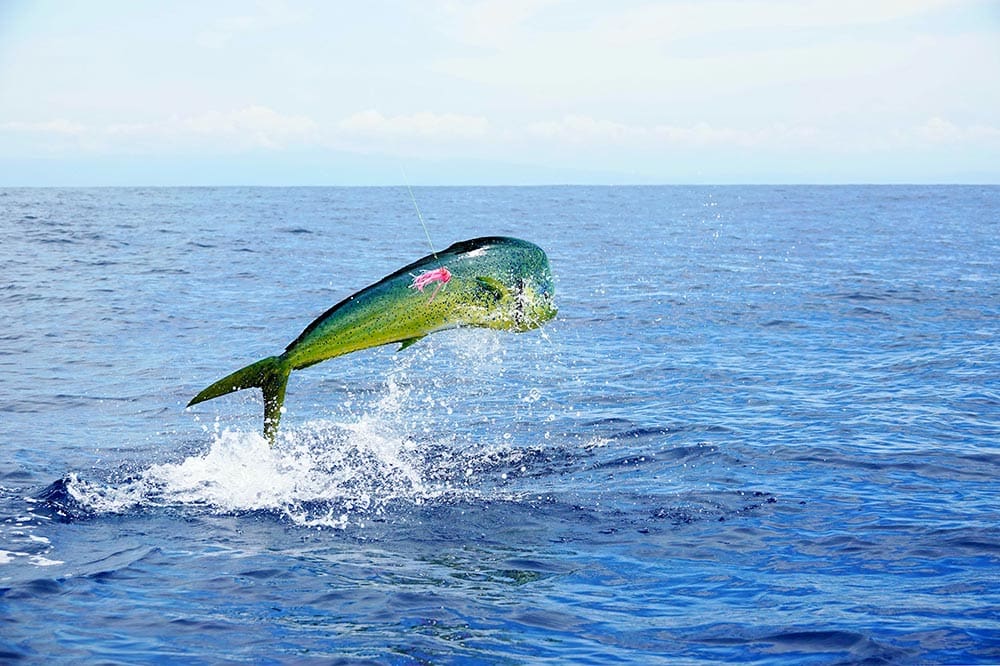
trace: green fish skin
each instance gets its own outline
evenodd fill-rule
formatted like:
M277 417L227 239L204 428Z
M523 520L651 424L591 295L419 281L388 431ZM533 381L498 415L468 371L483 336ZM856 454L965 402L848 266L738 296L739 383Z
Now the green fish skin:
M312 322L280 355L264 358L223 378L204 389L191 400L187 407L239 390L255 387L261 388L264 400L264 437L274 445L290 372L351 352L399 342L402 350L432 332L459 327L479 327L520 332L536 328L556 316L552 278L547 256L541 248L527 241L506 237L483 237L460 242L408 265L338 303ZM430 271L448 276L446 284L438 280L419 289L417 279Z

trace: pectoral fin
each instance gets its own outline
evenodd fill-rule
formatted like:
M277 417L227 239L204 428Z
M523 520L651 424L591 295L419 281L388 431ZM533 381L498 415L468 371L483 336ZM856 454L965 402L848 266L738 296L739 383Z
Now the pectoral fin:
M400 341L401 345L397 351L401 351L407 348L427 335L420 335Z
M502 283L494 278L487 276L480 276L476 277L477 283L487 291L497 301L501 300L509 294L509 289Z

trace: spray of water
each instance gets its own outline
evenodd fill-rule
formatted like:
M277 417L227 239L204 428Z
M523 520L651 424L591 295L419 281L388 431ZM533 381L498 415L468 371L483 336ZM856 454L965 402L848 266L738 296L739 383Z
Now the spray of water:
M208 431L209 447L181 460L148 466L126 479L107 484L69 477L67 490L89 513L118 513L159 507L196 507L214 512L236 513L260 511L277 514L299 525L333 527L360 524L383 515L394 502L418 504L443 498L498 498L511 490L506 485L509 471L518 469L527 449L510 433L520 420L538 422L531 410L544 401L541 386L524 385L527 378L517 371L516 391L506 376L509 344L497 332L465 331L438 335L435 340L396 356L393 368L375 397L341 405L335 417L316 419L281 431L277 447L272 448L258 432L216 428ZM541 432L528 436L541 441Z

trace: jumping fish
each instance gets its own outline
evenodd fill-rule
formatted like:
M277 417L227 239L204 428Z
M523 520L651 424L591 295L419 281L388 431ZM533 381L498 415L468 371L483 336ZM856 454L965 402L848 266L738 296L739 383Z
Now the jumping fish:
M457 327L479 327L521 332L537 328L556 315L552 278L546 253L534 243L507 237L483 237L460 242L408 265L341 301L312 322L280 355L266 357L215 382L196 395L187 407L246 388L261 387L264 400L264 435L273 446L276 437L290 372L351 352L399 342L401 351L430 333Z

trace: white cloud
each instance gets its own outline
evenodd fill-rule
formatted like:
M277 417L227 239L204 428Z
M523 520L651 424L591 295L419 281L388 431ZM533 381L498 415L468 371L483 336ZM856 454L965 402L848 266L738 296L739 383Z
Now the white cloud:
M403 115L385 115L376 110L363 111L323 124L306 115L281 113L267 106L252 105L228 111L209 110L202 113L143 122L121 122L85 125L65 119L26 122L14 121L0 123L0 136L19 138L16 144L30 152L30 145L44 145L46 153L81 151L89 153L173 153L181 151L228 152L255 149L278 151L299 146L350 148L367 152L418 149L424 153L433 153L437 148L452 154L492 141L492 127L487 117L464 114L422 112Z
M283 115L267 107L254 105L227 113L211 112L173 122L170 129L175 129L180 133L188 133L194 135L238 137L256 146L270 148L279 148L291 141L305 140L316 133L318 126L312 119L301 115Z
M650 125L627 124L577 115L569 115L560 120L531 123L526 129L529 135L562 144L576 146L600 146L631 150L653 150L666 146L709 146L752 147L759 146L782 147L790 144L807 145L815 143L820 133L815 129L790 127L780 124L752 129L740 129L728 127L719 127L703 122L687 125L654 124Z
M571 113L560 118L500 124L480 115L423 112L388 116L376 110L362 111L322 123L303 115L283 113L259 104L238 109L169 117L155 122L84 125L69 119L0 122L0 136L10 156L229 154L261 149L275 152L303 148L439 158L454 158L531 163L546 166L589 164L615 165L619 168L662 163L666 156L697 155L724 165L740 154L828 157L860 160L872 155L912 155L928 150L978 154L1000 148L1000 127L990 124L956 122L940 116L904 127L871 126L863 130L843 125L791 125L771 123L738 127L717 123L638 123Z
M251 148L278 150L315 139L320 127L310 118L299 115L285 115L263 106L254 105L226 112L212 111L190 116L173 116L159 121L100 124L87 125L64 119L36 122L11 121L0 124L0 133L20 138L19 145L42 144L46 152L80 150L92 153L140 153L173 152L195 148L237 150Z
M154 148L162 144L184 147L193 145L224 146L228 149L259 148L278 150L309 140L315 136L319 127L312 119L299 115L283 115L265 106L254 105L226 112L210 111L197 115L181 117L174 116L164 120L150 123L127 123L107 125L96 132L111 142L138 142Z
M86 132L86 127L82 124L64 119L54 119L46 121L12 121L0 123L0 131L14 133L70 135L80 135Z
M789 125L778 123L749 127L737 127L698 122L689 125L625 123L579 115L568 115L559 120L534 122L527 125L523 133L535 150L575 156L580 161L591 162L598 157L604 161L616 159L625 163L630 159L652 159L659 155L693 151L712 156L721 163L744 150L759 155L809 155L812 161L819 156L864 160L875 154L900 157L938 150L958 155L987 154L1000 148L1000 126L977 123L963 124L937 117L924 122L900 128L873 126L863 128L841 125Z
M345 134L364 137L417 138L437 138L447 141L486 137L490 129L490 123L485 117L450 113L437 114L428 112L422 112L406 115L386 116L376 110L367 110L352 115L340 121L336 127Z
M571 144L585 144L597 141L603 143L609 142L632 141L639 138L647 132L642 128L605 120L598 120L588 116L574 115L569 115L560 120L536 122L529 124L527 128L528 133L537 137L551 139Z
M1000 127L976 124L962 126L941 118L935 117L913 130L910 135L931 145L976 143L984 142L1000 144Z
M11 121L0 123L0 132L10 135L85 138L100 147L130 146L143 145L153 147L176 144L260 148L279 150L294 144L309 142L331 145L343 140L357 142L372 141L380 144L384 140L452 143L488 139L492 125L486 117L465 114L420 112L406 115L385 115L376 110L361 111L324 126L306 115L284 114L262 105L252 105L229 111L210 110L196 115L172 116L158 121L83 125L66 119L39 121Z

